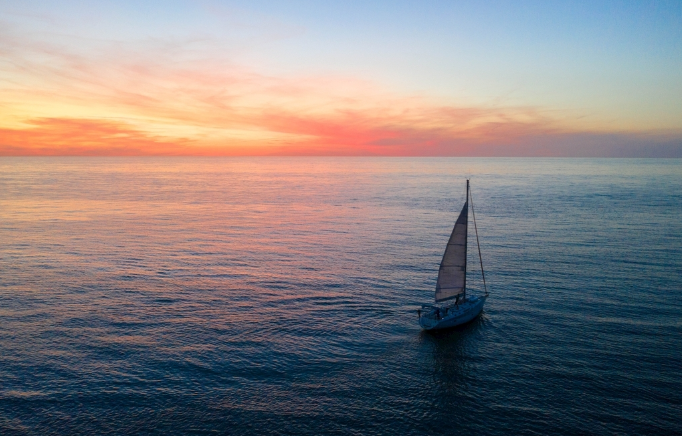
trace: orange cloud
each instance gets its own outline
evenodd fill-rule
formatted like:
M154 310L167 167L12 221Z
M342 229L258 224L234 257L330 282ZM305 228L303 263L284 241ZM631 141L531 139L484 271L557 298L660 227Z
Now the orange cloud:
M6 128L0 129L0 155L119 155L123 156L136 155L153 155L157 154L168 155L181 154L191 141L185 140L178 140L170 142L146 134L128 127L121 123L103 120L55 119L49 119L30 120L31 128L21 129L14 129Z

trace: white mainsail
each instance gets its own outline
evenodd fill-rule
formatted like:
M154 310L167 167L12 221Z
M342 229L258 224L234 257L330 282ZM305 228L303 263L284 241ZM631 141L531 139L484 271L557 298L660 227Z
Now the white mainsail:
M456 222L449 240L440 266L436 288L435 301L440 302L448 300L465 293L466 287L467 240L468 209L469 185L467 180L467 199L459 216Z

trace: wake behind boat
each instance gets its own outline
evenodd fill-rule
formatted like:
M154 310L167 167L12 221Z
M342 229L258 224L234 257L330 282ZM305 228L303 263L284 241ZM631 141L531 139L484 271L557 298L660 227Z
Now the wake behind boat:
M434 330L457 326L470 321L480 314L488 295L483 268L472 197L470 193L469 180L467 180L466 189L466 201L454 227L447 245L440 265L435 295L435 304L425 304L419 312L419 323L424 330ZM485 292L483 296L467 296L466 280L467 264L468 209L470 197L471 199L473 217L482 275Z

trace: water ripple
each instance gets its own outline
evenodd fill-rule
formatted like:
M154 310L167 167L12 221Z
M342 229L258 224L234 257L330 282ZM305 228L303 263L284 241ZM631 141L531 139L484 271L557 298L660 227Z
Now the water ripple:
M682 283L682 164L677 160L370 159L30 158L0 158L0 433L4 435L237 434L680 434L682 410ZM471 175L491 296L481 316L467 326L429 334L418 329L416 307L431 300L442 250L463 197L463 177ZM477 264L469 271L471 288L482 288Z

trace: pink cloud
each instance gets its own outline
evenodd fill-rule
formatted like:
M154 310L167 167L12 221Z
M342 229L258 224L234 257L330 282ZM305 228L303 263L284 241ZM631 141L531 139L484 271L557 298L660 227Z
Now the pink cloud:
M31 37L5 29L0 35L0 55L7 61L0 75L6 85L0 85L0 115L15 115L19 108L28 112L22 120L26 127L0 128L0 155L252 155L275 154L318 155L421 155L512 156L639 155L648 153L681 156L679 134L594 133L576 129L538 107L451 106L422 96L400 96L367 81L342 76L268 76L237 66L220 56L210 41L192 40L171 42L150 40L133 44L110 42L76 41L68 37L44 38ZM57 114L40 112L49 105L66 108ZM74 108L90 114L87 118L73 113ZM131 122L111 121L125 118Z
M0 156L25 155L142 156L146 155L169 156L185 155L208 156L283 155L346 155L421 156L507 156L586 157L682 157L682 140L678 137L605 134L565 134L549 133L515 138L513 142L473 142L442 134L412 130L377 129L372 126L348 126L347 123L295 121L283 119L277 120L291 127L292 131L318 134L310 140L254 146L246 142L237 142L226 148L188 139L170 140L143 132L124 123L106 120L62 119L39 119L30 121L31 127L22 129L0 129Z

